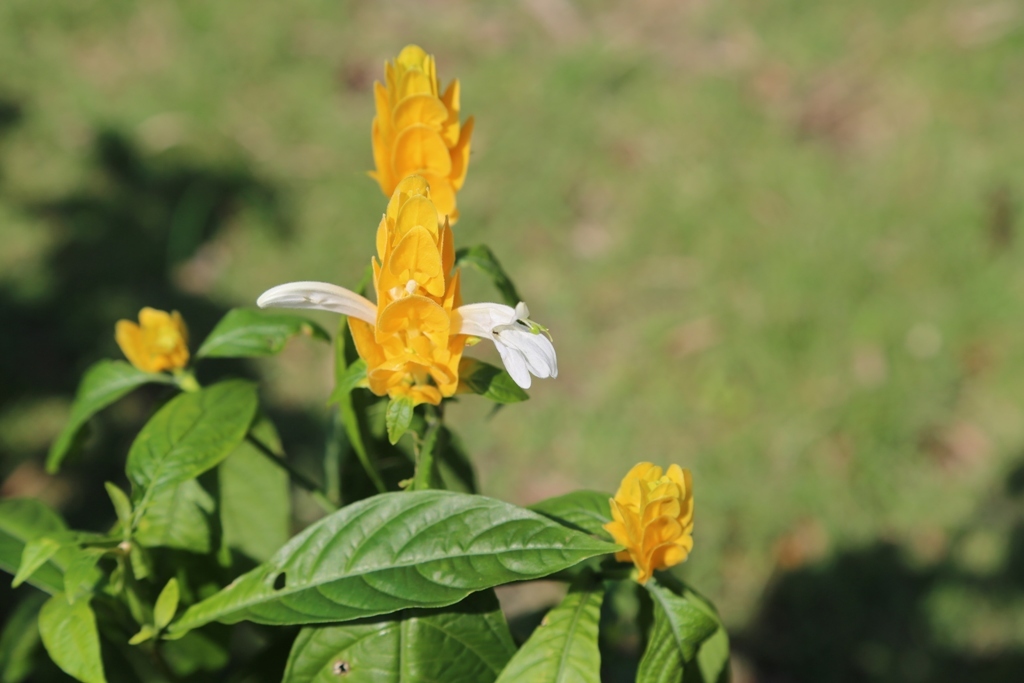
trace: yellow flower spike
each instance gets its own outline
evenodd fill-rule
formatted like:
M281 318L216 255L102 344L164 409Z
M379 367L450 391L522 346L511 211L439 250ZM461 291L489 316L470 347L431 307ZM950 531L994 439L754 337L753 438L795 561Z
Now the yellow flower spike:
M638 580L642 585L650 578L655 570L666 569L686 560L693 545L693 497L691 472L673 464L664 473L661 467L643 461L633 467L624 478L616 495L610 501L613 521L603 526L625 550L616 553L616 559L625 562L633 562L639 570Z
M378 182L385 195L392 196L403 179L416 175L430 184L433 202L442 221L446 215L452 225L457 221L456 194L464 182L468 165L473 123L472 117L460 126L460 88L458 80L453 80L441 94L434 59L418 46L410 45L402 50L393 63L385 63L385 84L375 83L374 92L376 112L372 128L372 144L376 170L370 173Z
M115 329L115 340L130 363L138 369L147 372L175 371L182 369L187 365L189 357L187 328L180 314L176 311L169 313L147 307L139 312L139 324L128 320L118 320Z

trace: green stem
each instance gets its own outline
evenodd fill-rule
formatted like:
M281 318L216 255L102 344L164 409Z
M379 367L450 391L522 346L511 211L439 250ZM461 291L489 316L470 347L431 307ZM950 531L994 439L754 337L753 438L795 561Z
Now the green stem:
M340 430L340 414L336 411L330 411L327 440L325 447L324 460L325 491L327 498L336 504L341 502L340 479L341 457Z
M418 440L415 448L416 454L415 472L412 485L409 490L444 489L435 455L439 433L442 423L442 417L440 412L437 408L428 405L426 415L426 427L422 438Z
M289 464L284 457L280 457L271 450L267 445L251 434L247 434L246 439L272 462L287 472L292 481L301 488L307 491L326 513L330 513L335 511L339 508L326 496L317 484Z

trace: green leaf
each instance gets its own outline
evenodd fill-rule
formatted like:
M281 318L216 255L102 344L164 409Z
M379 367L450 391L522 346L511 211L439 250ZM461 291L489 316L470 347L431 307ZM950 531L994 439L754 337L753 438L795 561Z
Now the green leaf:
M475 683L491 683L514 653L515 646L493 591L489 590L471 595L458 604L438 610L403 610L390 617L379 617L354 621L343 625L304 628L294 643L282 683L326 683L342 679L348 683L387 681L471 681Z
M255 357L272 355L280 352L291 337L301 334L324 341L330 341L328 333L321 327L308 319L290 314L277 312L267 312L244 308L237 308L228 311L205 340L196 353L197 358L212 357Z
M246 438L219 467L219 509L224 544L259 562L269 559L290 537L291 508L289 479L286 471L269 460L259 449ZM280 455L280 440L272 423L266 417L259 417L251 430L251 435Z
M126 493L112 482L105 482L105 487L113 506L123 534L127 537L130 533L131 527L132 508L130 500Z
M598 628L601 605L604 595L602 586L590 572L585 572L574 583L561 603L550 611L501 673L497 683L515 683L526 681L533 683L600 683L600 653L598 647Z
M367 365L365 359L359 358L343 370L337 374L336 383L334 390L328 400L328 405L338 402L356 388L362 385L367 378Z
M684 596L679 595L660 585L654 577L644 585L651 597L654 605L654 622L648 641L648 645L640 662L637 679L638 683L678 683L682 680L684 664L693 660L699 646L718 629L717 621Z
M610 506L610 498L608 494L590 490L579 490L564 495L544 500L528 507L530 509L571 528L586 532L611 541L611 536L602 526L611 521Z
M34 655L40 641L37 619L40 608L47 599L42 593L32 592L24 597L10 612L0 638L0 680L4 683L20 683L32 674L34 666Z
M484 274L490 279L505 301L510 306L515 307L522 299L519 295L513 283L504 270L491 250L485 244L459 249L456 253L455 267L468 266L472 267Z
M154 625L157 630L162 630L171 622L177 610L180 597L178 582L176 578L171 578L165 586L158 597L154 609Z
M63 547L61 542L50 537L39 537L27 542L22 553L20 564L11 585L15 587L19 586Z
M23 551L28 542L47 535L55 535L66 531L66 527L59 515L39 500L27 498L0 500L0 568L14 575L21 563ZM64 552L59 552L31 574L27 582L51 594L63 591Z
M215 641L202 632L197 631L189 633L179 640L165 640L161 642L161 655L171 670L181 679L188 680L188 677L198 671L219 671L227 665L230 657L226 647ZM268 680L271 672L264 670L263 675L257 680ZM280 671L280 664L278 664L275 671ZM240 680L233 677L229 680Z
M380 494L348 506L322 519L289 541L271 560L252 570L215 595L189 608L169 630L173 634L216 620L231 624L245 619L268 624L305 624L350 620L415 607L438 607L453 604L473 592L512 581L541 578L597 555L615 551L618 547L573 531L527 510L486 497L436 490Z
M138 632L131 637L128 641L128 645L137 645L148 641L152 639L158 634L158 630L149 624L143 624Z
M38 618L40 632L44 646L53 661L66 673L84 683L106 683L101 657L99 637L95 615L88 601L79 600L72 604L68 602L64 595L59 593L54 595L43 605Z
M723 625L719 624L719 627L712 636L701 645L698 651L696 661L699 677L694 683L729 683L730 677L730 646L728 634Z
M198 391L180 394L163 406L143 428L131 446L126 467L127 475L136 488L144 492L143 501L160 491L194 478L218 464L234 450L246 435L257 408L256 385L242 380L228 380ZM144 513L145 505L138 505L135 512L137 518Z
M106 551L99 548L76 548L71 551L72 557L68 563L64 576L64 592L68 602L72 603L79 599L91 595L92 591L103 575L96 565Z
M169 547L202 554L211 551L211 518L215 510L215 502L208 492L195 480L187 480L177 485L159 491L152 496L138 522L133 540L144 547ZM136 571L136 578L143 578L137 573L140 568L146 572L144 565L138 565L133 555L133 567Z
M460 361L459 374L460 386L464 387L473 393L483 396L501 404L520 402L528 399L529 395L520 387L516 383L506 371L474 358L465 357Z
M55 473L70 450L79 431L93 415L141 385L148 383L172 384L174 379L169 375L158 373L147 373L137 369L125 361L104 360L96 363L87 370L78 388L68 422L52 446L47 457L46 468L49 473Z
M412 400L407 397L402 397L397 399L391 399L388 404L386 415L386 426L389 440L392 445L397 444L400 439L408 429L413 417L413 412L414 408Z

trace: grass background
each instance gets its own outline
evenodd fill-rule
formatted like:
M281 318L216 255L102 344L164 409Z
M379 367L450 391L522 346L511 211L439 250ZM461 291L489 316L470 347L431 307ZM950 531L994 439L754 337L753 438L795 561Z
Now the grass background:
M436 55L441 78L462 80L463 111L477 118L469 177L459 199L458 245L486 243L498 254L539 320L553 329L561 376L534 384L531 400L486 420L490 407L465 399L449 412L480 468L483 492L524 504L582 486L611 491L634 461L678 462L695 472L697 507L696 546L683 574L717 603L735 636L737 681L1012 681L1024 665L1024 469L1024 329L1019 207L1024 195L1024 5L1010 0L908 2L592 1L269 2L5 0L0 7L0 449L4 495L35 495L72 509L86 499L85 462L56 479L41 474L41 457L62 422L78 373L97 358L117 356L112 323L145 305L182 309L199 341L226 307L249 304L268 286L301 278L355 284L366 266L385 199L364 172L371 166L372 82L402 46L414 41ZM318 449L331 379L329 350L301 341L261 366L267 400L291 421L298 455ZM466 301L495 299L485 282L469 276ZM108 419L128 424L140 417L127 406Z

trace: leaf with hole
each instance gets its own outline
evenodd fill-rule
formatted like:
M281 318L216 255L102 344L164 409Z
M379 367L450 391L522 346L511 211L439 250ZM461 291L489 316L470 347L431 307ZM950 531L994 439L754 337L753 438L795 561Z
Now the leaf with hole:
M579 490L564 495L544 500L529 506L530 509L569 527L586 532L611 541L611 536L602 526L611 521L610 506L610 496L605 493L588 490Z
M344 624L303 628L294 643L282 683L319 683L337 680L343 674L345 682L410 681L471 681L475 683L491 683L514 653L515 646L493 591L487 590L471 595L456 605L434 610L403 610L392 615L359 620Z
M205 340L196 353L197 358L224 357L255 357L272 355L281 351L290 338L301 335L324 341L330 341L328 333L316 323L301 317L285 313L260 311L246 308L238 308L228 311Z
M99 635L95 615L88 601L79 600L72 604L61 593L53 595L43 606L38 617L39 628L43 643L51 659L66 673L84 683L106 683L100 649Z
M125 471L136 489L136 496L147 504L154 494L196 477L217 465L235 449L245 436L253 420L257 406L256 386L250 382L241 380L228 380L198 391L180 394L160 409L143 428L131 446ZM135 511L136 519L145 513L145 504L138 504Z
M91 366L86 372L78 388L68 421L49 451L45 468L51 474L57 472L62 462L70 451L80 430L93 415L141 385L148 383L172 384L174 380L170 375L159 373L147 373L139 370L125 361L103 360Z
M506 404L524 401L529 399L529 394L516 384L507 371L473 358L465 357L460 361L459 376L460 390L465 390L477 394L501 404Z
M231 624L246 619L265 624L307 624L349 620L418 607L439 607L453 604L473 592L509 582L544 577L594 556L616 551L616 546L564 527L530 511L486 497L435 490L381 494L345 507L326 517L289 541L272 559L244 575L217 594L189 608L169 629L171 633L185 631L215 620Z
M531 683L600 683L600 653L598 647L598 631L601 604L604 596L602 584L589 572L584 572L572 585L569 592L559 605L550 611L501 673L497 683L517 683L527 681Z

